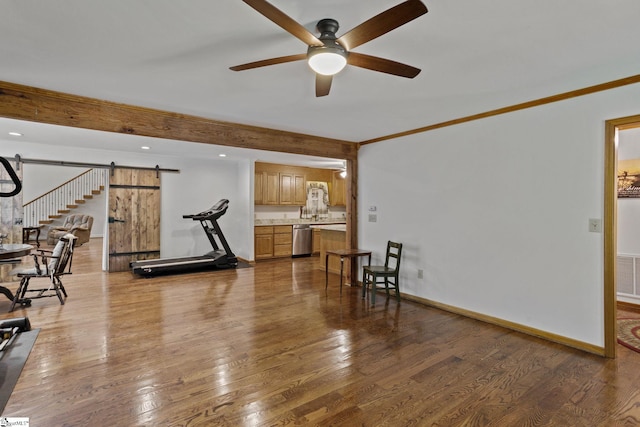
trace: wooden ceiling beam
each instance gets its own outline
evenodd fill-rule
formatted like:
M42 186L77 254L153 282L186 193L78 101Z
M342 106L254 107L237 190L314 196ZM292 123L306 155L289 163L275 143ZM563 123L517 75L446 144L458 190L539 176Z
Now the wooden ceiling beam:
M107 101L0 81L0 117L57 125L134 135L201 143L332 158L352 160L357 158L357 143L265 128L220 121L194 116Z

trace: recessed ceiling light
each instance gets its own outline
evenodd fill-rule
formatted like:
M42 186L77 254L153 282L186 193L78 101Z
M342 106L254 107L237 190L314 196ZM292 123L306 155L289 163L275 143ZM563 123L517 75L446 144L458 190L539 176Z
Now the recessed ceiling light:
M225 157L228 155L224 154L219 154L219 157Z
M23 134L18 132L9 132L9 135L16 136L23 136Z
M148 146L141 146L141 149L144 150L150 150L150 147Z

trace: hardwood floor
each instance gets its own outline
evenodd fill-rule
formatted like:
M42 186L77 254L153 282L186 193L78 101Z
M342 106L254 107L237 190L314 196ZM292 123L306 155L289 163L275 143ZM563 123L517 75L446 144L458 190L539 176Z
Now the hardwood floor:
M107 274L99 271L100 239L76 249L73 274L64 280L69 296L64 307L54 298L35 300L32 306L8 314L9 301L0 301L1 318L28 316L33 326L42 330L2 416L30 418L31 426L227 426L308 425L383 426L631 426L640 424L640 354L620 346L614 361L411 302L378 296L378 306L371 308L360 299L358 290L346 287L340 297L337 275L331 275L329 289L325 294L324 271L315 268L317 257L258 263L255 268L167 276L148 279L136 277L127 272Z

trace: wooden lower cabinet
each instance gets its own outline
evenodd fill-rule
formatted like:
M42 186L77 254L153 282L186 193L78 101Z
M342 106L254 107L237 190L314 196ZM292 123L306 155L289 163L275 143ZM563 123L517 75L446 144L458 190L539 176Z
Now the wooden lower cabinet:
M320 265L322 269L325 269L326 250L345 249L346 247L346 232L344 231L321 229ZM328 260L329 262L329 266L328 270L331 272L338 273L340 272L340 258L336 256L330 256ZM344 274L349 271L350 265L350 260L346 257L343 270Z
M319 254L321 249L321 230L316 228L313 231L313 247L312 251L314 255Z
M255 244L255 260L292 256L292 225L285 225L283 226L257 226L254 228Z
M288 225L289 226L274 226L274 257L292 256L292 226Z
M273 258L274 254L274 246L273 227L269 226L261 226L259 227L255 227L254 231L255 241L254 249L255 251L255 259L266 259Z

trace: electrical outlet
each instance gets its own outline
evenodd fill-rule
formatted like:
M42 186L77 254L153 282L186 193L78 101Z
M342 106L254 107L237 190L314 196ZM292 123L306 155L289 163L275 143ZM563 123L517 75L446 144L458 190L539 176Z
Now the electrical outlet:
M377 222L377 215L375 214L369 214L368 217L368 222Z
M424 273L423 269L418 269L417 277L420 279L422 279L424 275Z

